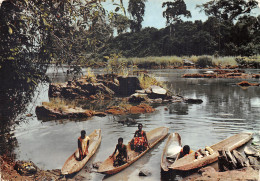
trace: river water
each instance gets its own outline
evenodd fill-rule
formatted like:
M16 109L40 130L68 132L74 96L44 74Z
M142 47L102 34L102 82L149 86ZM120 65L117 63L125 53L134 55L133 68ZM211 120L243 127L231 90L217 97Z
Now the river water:
M149 114L130 116L144 125L143 130L148 131L161 126L169 127L169 132L178 132L181 136L183 145L188 144L194 150L210 145L214 144L231 135L242 132L252 132L256 133L255 140L259 142L260 118L260 87L250 87L246 89L240 87L235 84L242 80L236 79L185 79L180 76L185 73L194 73L204 71L202 70L167 70L150 70L149 73L152 73L159 81L165 81L168 87L175 93L186 97L202 99L204 103L198 104L174 103L156 106L156 112ZM138 125L128 126L117 122L121 117L107 116L102 118L98 117L82 120L58 120L46 121L38 120L35 114L35 107L45 101L49 101L48 96L48 84L42 84L38 88L32 103L28 107L28 111L19 117L24 117L24 121L13 127L13 133L17 140L18 144L14 151L16 155L16 159L23 160L31 160L38 166L43 169L60 169L68 157L74 152L77 147L77 139L80 135L80 130L85 129L87 133L91 133L95 129L102 129L102 141L100 146L96 153L86 166L78 174L84 176L86 180L121 180L125 181L136 180L147 180L152 181L181 179L178 175L174 178L162 179L160 171L160 159L166 139L161 142L140 159L126 169L117 174L110 177L104 177L104 175L94 172L90 173L86 171L91 167L93 162L103 161L113 152L117 142L118 137L123 137L126 144L133 136ZM55 82L62 82L68 79L65 75L60 72L53 80ZM152 175L148 177L139 177L138 174L141 169L145 169L150 171ZM251 73L258 73L260 70L245 70ZM259 82L259 79L253 79L249 82ZM33 113L33 117L25 117L29 113ZM49 70L49 75L53 76L53 70ZM103 70L95 70L96 73L101 73Z

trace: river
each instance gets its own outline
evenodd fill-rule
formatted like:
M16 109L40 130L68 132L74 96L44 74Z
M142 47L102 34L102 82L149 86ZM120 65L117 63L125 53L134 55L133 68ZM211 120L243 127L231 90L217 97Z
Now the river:
M260 120L260 87L241 88L235 84L242 80L236 79L185 79L181 77L182 74L200 72L204 70L167 70L150 70L149 73L152 73L158 80L165 81L167 85L174 93L191 98L198 98L203 100L203 104L196 104L176 103L160 105L156 105L156 112L149 114L130 116L144 125L143 130L148 131L161 126L169 127L169 132L178 132L181 136L183 144L188 144L194 150L216 143L234 134L242 132L252 132L256 133L256 141L259 141ZM45 101L49 101L48 94L48 84L40 84L34 99L28 107L27 112L18 118L24 120L17 125L13 126L13 131L18 143L14 150L17 160L31 160L38 166L43 169L60 169L68 157L74 152L77 147L77 139L80 135L80 130L85 129L87 133L91 133L95 129L102 129L102 141L100 146L96 153L86 166L78 174L84 176L86 180L121 180L125 181L136 180L147 180L151 181L180 179L180 176L170 179L162 179L160 171L160 159L166 139L161 142L140 159L126 169L115 175L105 178L103 174L93 172L89 174L86 170L91 167L92 163L105 160L113 152L117 142L118 137L123 137L126 144L132 137L138 125L129 126L118 123L118 119L123 119L123 117L118 118L113 116L107 116L102 118L98 117L82 120L60 120L44 121L38 120L35 114L35 107ZM51 79L55 82L62 82L68 79L60 71L55 78ZM150 171L152 175L148 177L139 177L138 174L141 169L145 169ZM246 70L246 72L255 73L260 72L260 70ZM48 74L53 77L53 70L49 70ZM247 80L253 82L259 82L259 79ZM24 116L30 112L33 116L29 117ZM94 71L98 73L103 71L98 69Z

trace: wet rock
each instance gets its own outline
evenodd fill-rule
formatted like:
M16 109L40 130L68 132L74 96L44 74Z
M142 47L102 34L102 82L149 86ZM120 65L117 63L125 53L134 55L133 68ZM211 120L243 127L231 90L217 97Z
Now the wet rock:
M260 151L259 151L253 147L251 146L246 146L244 149L244 151L247 156L251 156L258 157L260 156Z
M48 106L44 106L37 106L36 109L36 114L39 119L52 118L56 119L75 118L86 118L94 116L105 116L105 113L97 112L90 110L85 110L81 108L77 107L73 108L69 108L68 106L64 106L62 110L60 109L52 108Z
M134 119L130 118L125 118L127 119L119 120L118 123L120 123L129 125L133 125L137 123L138 122Z
M259 86L260 84L258 83L250 83L247 81L243 81L239 83L236 84L243 87L254 86Z
M92 167L96 169L98 169L102 163L103 162L96 162L92 164Z
M141 89L140 84L138 77L134 77L128 76L130 77L123 77L121 76L117 78L119 82L119 95L126 96L130 96L130 95L135 93L136 90L140 90Z
M115 92L106 86L102 83L89 83L83 80L75 80L77 81L71 83L68 85L67 83L59 84L50 84L49 87L49 97L60 97L72 99L78 98L82 98L87 99L91 96L94 95L101 94L105 97L113 97L115 93Z
M14 169L21 175L25 175L27 176L32 175L36 173L38 168L37 167L33 162L29 161L30 162L26 161L17 161L15 164Z
M148 99L148 95L143 93L134 93L136 94L132 94L129 99L128 101L134 103L139 103L145 101L149 100Z
M145 94L147 92L144 90L136 90L136 93Z
M153 112L156 110L150 106L146 104L139 104L141 105L134 106L130 105L126 105L123 107L115 106L109 107L106 111L106 113L116 115L134 114L149 113Z
M105 117L107 114L103 112L96 112L95 110L94 115L94 116L103 117Z
M139 176L151 176L152 174L150 171L146 170L142 170L139 172Z
M126 114L126 110L117 106L113 106L109 108L105 111L105 112L109 114L116 115L122 115Z
M165 99L167 95L167 90L159 86L157 86L153 85L149 87L150 91L148 90L146 90L147 94L148 94L149 98L155 99L160 98Z
M195 99L187 98L189 99L185 99L183 100L187 103L194 104L201 104L203 101L200 99Z
M151 113L155 111L155 109L150 106L146 104L141 104L137 106L133 106L129 109L129 113L132 114L136 114L147 113Z
M235 158L237 162L237 166L236 164L237 168L242 168L248 166L248 162L246 158L239 152L237 150L233 150L232 152L234 157L235 157Z
M258 160L254 157L253 156L249 156L248 158L250 166L254 169L260 170L258 169L260 169L260 164Z

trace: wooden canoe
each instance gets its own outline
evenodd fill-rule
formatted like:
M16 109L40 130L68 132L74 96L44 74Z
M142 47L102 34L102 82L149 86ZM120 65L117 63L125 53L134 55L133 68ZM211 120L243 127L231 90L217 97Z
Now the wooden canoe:
M169 169L168 167L174 163L180 151L182 146L181 143L181 138L179 134L177 133L173 133L169 135L167 141L163 150L163 152L161 158L161 166L162 170L166 172L170 170ZM169 153L169 149L172 149L171 156L170 155L171 159L167 158Z
M148 148L144 151L141 153L136 152L133 150L131 150L130 143L130 141L127 146L127 151L129 158L128 162L122 166L116 167L113 166L113 158L110 158L110 157L103 162L100 166L98 170L98 172L106 174L113 174L117 173L126 168L133 163L142 156L149 150L153 147L160 141L168 134L168 128L164 127L161 127L157 128L148 132L147 133L147 137L150 148ZM114 159L116 157L117 153L114 155Z
M66 161L63 166L61 170L61 173L64 175L71 174L80 171L92 156L95 153L101 142L101 131L100 129L96 129L89 135L90 141L88 150L88 154L83 160L79 161L77 160L75 154L76 156L79 152L78 148Z
M230 151L231 151L240 147L252 139L252 133L241 133L232 136L218 143L211 146L211 147L213 150L213 154L206 156L202 157L204 158L195 159L195 152L192 153L180 159L179 159L173 164L169 167L169 169L182 171L186 171L196 169L204 166L214 162L218 160L218 156L219 156L218 150L226 149Z

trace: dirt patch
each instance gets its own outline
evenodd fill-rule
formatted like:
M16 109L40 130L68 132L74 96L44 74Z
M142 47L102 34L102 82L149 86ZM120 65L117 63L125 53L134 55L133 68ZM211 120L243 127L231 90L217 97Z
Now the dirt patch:
M232 180L245 180L258 181L259 177L259 171L254 169L250 167L247 167L242 169L229 171L223 172L218 172L213 169L205 169L205 171L202 171L201 176L199 176L195 178L191 178L191 177L184 180L197 181L201 181L216 180L221 181Z

